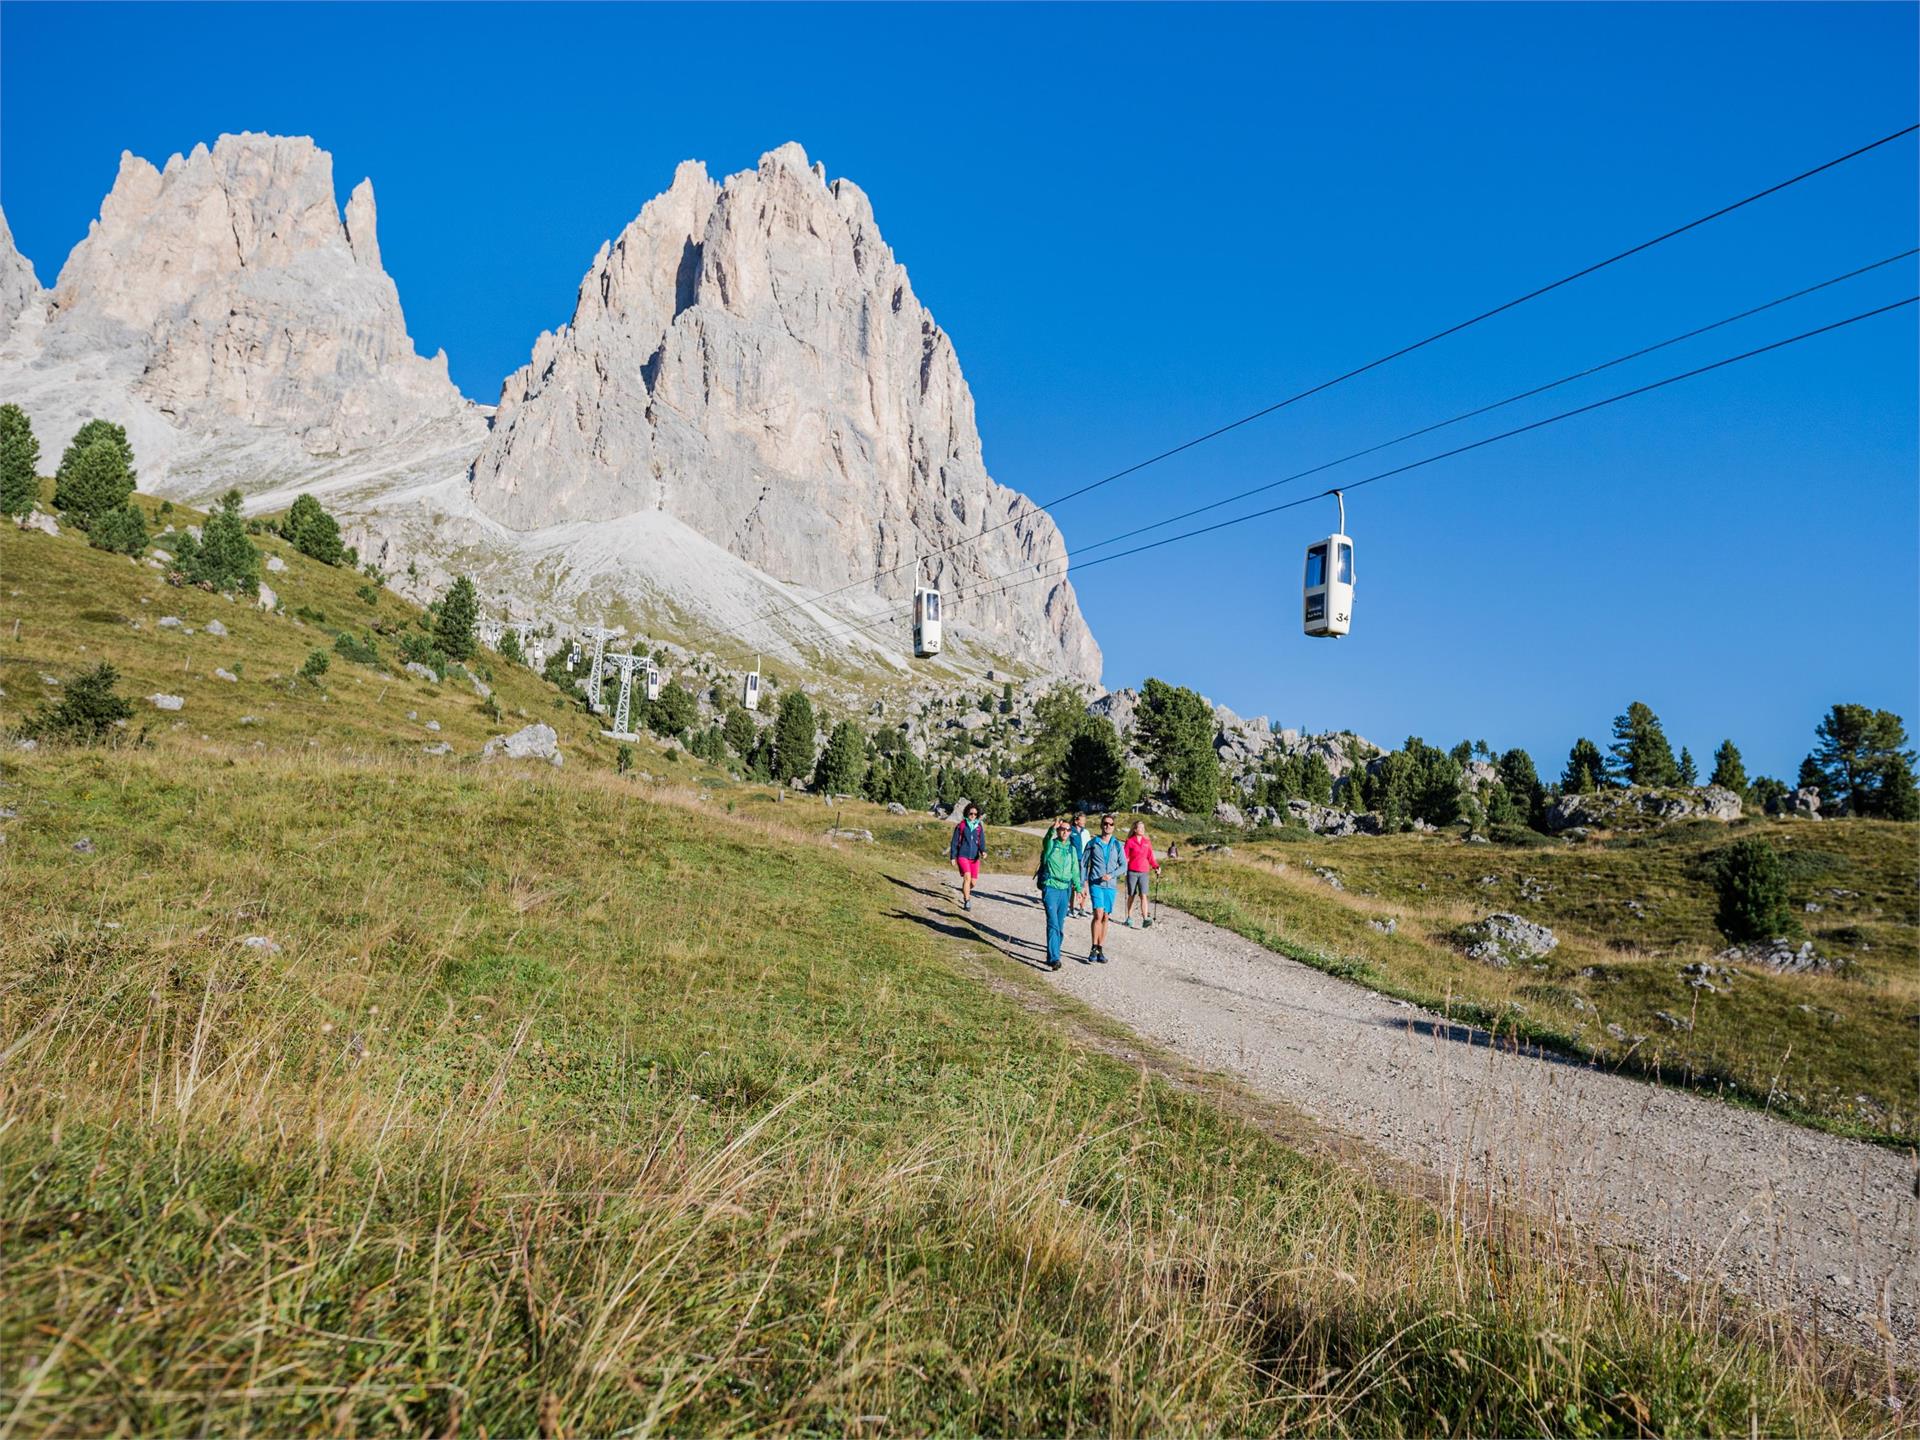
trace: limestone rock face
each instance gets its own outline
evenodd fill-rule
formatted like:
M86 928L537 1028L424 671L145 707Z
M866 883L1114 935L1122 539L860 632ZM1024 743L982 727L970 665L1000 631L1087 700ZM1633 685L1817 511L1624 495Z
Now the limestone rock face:
M163 170L128 153L88 235L71 253L54 288L43 347L52 359L130 352L140 363L131 391L177 427L193 429L228 419L293 437L310 456L334 455L375 446L432 423L456 418L468 407L448 378L444 354L427 361L413 352L394 283L381 267L371 184L365 181L353 192L344 222L335 199L331 156L307 138L241 134L169 159Z
M581 284L571 324L539 338L529 363L505 381L494 423L471 473L472 502L484 515L517 532L661 511L776 579L820 592L861 584L878 570L909 567L876 583L881 595L900 602L911 596L913 559L1000 525L996 532L928 563L928 572L948 596L946 629L1054 671L1097 678L1100 655L1065 578L1045 579L1002 595L967 595L968 586L1027 567L1063 570L1066 549L1049 516L986 473L971 395L948 337L923 307L876 225L868 198L848 180L829 182L798 145L786 144L720 184L691 161L595 259Z
M17 249L4 213L0 211L0 340L10 332L17 317L43 300L43 292L30 263Z

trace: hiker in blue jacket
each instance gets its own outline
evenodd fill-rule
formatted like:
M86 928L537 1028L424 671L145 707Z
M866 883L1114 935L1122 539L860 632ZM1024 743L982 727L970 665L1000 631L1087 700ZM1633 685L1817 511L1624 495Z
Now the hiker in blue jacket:
M978 878L985 847L984 827L980 819L979 805L968 803L963 820L955 827L950 843L950 857L961 877L961 909L970 912L972 893Z
M1092 914L1090 961L1105 964L1104 941L1109 918L1117 898L1117 890L1126 871L1126 854L1124 845L1116 833L1116 818L1110 813L1101 817L1099 834L1087 840L1083 854L1084 887L1089 894Z

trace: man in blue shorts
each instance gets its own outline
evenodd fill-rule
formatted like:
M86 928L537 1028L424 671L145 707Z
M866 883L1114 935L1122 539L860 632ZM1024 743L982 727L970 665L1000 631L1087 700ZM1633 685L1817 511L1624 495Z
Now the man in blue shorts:
M1084 856L1084 874L1092 911L1090 961L1105 964L1104 940L1110 915L1115 905L1117 887L1125 872L1126 858L1124 846L1117 835L1115 816L1109 814L1102 816L1099 835L1086 841Z

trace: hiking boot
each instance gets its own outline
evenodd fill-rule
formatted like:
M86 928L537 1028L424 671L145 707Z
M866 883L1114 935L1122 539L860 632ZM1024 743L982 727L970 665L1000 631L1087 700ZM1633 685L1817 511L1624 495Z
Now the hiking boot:
M1097 963L1105 964L1107 960L1103 949L1096 949L1093 954L1092 959Z
M962 901L961 907L964 912L970 912L971 908L971 901L970 898Z
M1050 960L1046 962L1046 967L1051 971L1056 971L1061 970L1062 962L1058 960Z

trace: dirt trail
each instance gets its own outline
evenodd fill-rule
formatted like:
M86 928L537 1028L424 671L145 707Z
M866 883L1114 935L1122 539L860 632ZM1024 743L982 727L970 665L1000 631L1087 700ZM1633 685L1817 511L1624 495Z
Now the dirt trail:
M1574 1228L1598 1242L1627 1244L1671 1273L1714 1278L1760 1304L1809 1312L1822 1328L1912 1364L1920 1361L1920 1206L1911 1156L1809 1130L1718 1101L1616 1076L1563 1057L1493 1045L1487 1033L1311 969L1185 914L1163 909L1151 930L1110 930L1107 965L1087 965L1088 922L1070 921L1065 966L1049 982L1197 1066L1222 1072L1385 1155ZM971 914L961 915L949 874L921 891L948 933L971 933L1020 965L1042 966L1046 924L1029 876L982 876Z

